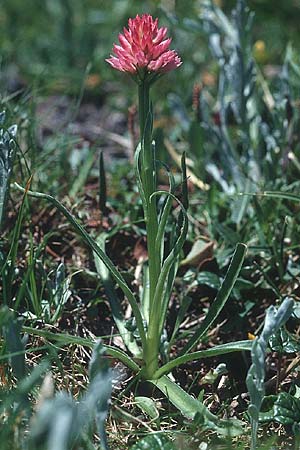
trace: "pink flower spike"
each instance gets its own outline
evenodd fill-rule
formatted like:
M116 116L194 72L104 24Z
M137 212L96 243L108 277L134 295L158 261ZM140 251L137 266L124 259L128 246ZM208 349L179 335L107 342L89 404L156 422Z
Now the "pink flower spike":
M113 54L106 61L114 68L120 71L137 75L144 78L149 74L162 74L177 68L183 63L175 50L170 50L171 38L166 38L167 28L164 27L158 28L158 19L154 20L150 14L145 14L128 20L128 29L124 28L123 34L119 34L119 45L114 43Z

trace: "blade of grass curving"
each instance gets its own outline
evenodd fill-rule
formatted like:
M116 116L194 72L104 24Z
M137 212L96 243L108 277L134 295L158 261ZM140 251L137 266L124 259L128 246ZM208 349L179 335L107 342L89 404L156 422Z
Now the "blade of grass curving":
M11 246L6 260L1 269L1 273L3 286L3 300L4 304L10 305L12 298L12 287L13 281L15 274L15 268L20 235L22 222L24 213L25 203L32 177L30 177L23 192L24 193L16 222L14 229Z
M242 266L246 253L247 249L246 245L241 243L237 245L237 246L231 262L222 284L212 305L210 308L208 313L200 327L193 335L188 342L184 347L180 354L183 355L189 352L199 341L216 319L225 305L233 288Z
M174 382L166 376L164 376L157 380L152 380L151 383L156 386L183 415L189 419L195 419L199 418L201 422L201 428L214 430L223 435L230 436L236 436L243 433L242 422L235 419L228 420L220 419L209 411L205 405L190 395Z
M167 312L168 307L174 285L175 279L177 272L179 264L178 259L179 255L179 251L176 256L174 253L174 258L171 264L170 269L167 276L167 280L166 281L161 304L161 310L160 323L159 327L161 333L162 332L165 325L165 319Z
M72 215L60 202L53 197L47 194L29 191L28 190L28 195L36 198L40 198L48 201L52 204L66 217L69 222L92 250L99 256L110 272L128 300L135 316L137 326L143 345L143 349L146 340L144 327L142 318L138 304L132 291L131 291L123 277L111 260L102 250L96 242L89 235L76 219ZM24 192L24 189L16 183L15 184L17 188Z
M106 266L103 262L95 252L93 252L96 269L100 277L107 296L109 301L111 310L113 317L121 336L124 343L130 352L136 357L141 357L141 350L137 344L132 334L126 327L125 319L122 310L120 302L115 292L114 286L111 279L109 271ZM99 246L105 254L105 244L107 234L103 233L95 240Z
M225 354L230 353L241 351L251 351L253 341L249 340L239 341L231 343L221 344L212 348L195 352L189 353L185 355L180 356L172 360L158 369L155 373L153 378L157 379L171 372L175 368L180 365L185 364L192 361L209 357L213 357Z
M33 328L34 327L23 326L22 328L24 332L37 336L39 336L43 338L56 343L63 346L72 344L90 348L94 347L96 341L92 339L75 336L65 333L54 333L50 331ZM140 368L138 364L123 351L115 347L109 345L103 344L106 354L121 361L125 366L129 368L135 372L139 372Z

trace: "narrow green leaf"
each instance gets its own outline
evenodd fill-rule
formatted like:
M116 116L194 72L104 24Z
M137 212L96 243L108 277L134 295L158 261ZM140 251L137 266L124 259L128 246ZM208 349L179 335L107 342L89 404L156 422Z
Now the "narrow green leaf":
M212 357L234 352L241 351L251 351L253 341L247 340L243 341L239 341L231 343L222 344L206 350L203 350L186 354L173 359L169 362L158 369L155 373L153 378L157 379L169 373L176 367L180 365L185 364L191 361L208 357Z
M161 260L163 260L164 252L164 238L166 227L167 222L169 217L170 217L170 213L172 205L172 197L168 194L159 219L158 229L156 238L155 243L156 252L161 255ZM173 195L175 188L175 180L173 174L165 164L162 165L166 170L168 175L169 181L169 193Z
M147 204L143 185L141 177L140 166L140 160L142 148L141 144L139 144L135 152L134 157L134 163L136 178L137 183L138 187L138 190L142 200L144 210L145 212L147 208Z
M1 269L2 280L3 284L3 295L4 303L9 305L12 299L12 286L15 274L15 266L20 239L21 226L23 219L25 207L25 202L30 184L31 180L30 177L26 184L26 188L22 190L24 194L22 200L21 206L20 206L15 226L14 228L11 246L8 254L6 260Z
M152 331L152 326L156 326L153 322L153 318L159 321L159 336L161 333L164 325L166 312L166 303L169 297L165 295L166 285L166 281L172 267L177 260L177 257L182 248L186 238L188 227L188 222L187 215L183 206L175 196L169 192L163 191L156 191L151 197L151 202L155 202L155 196L160 195L167 195L179 203L183 216L183 222L177 239L172 250L166 258L162 266L158 279L153 300L151 307L150 316L151 321L149 325L149 335Z
M208 313L200 327L194 334L190 339L181 352L181 355L188 353L199 341L213 323L217 318L225 305L233 288L242 266L246 253L247 248L246 245L240 243L237 246L228 270L222 284L212 305L210 308Z
M201 422L201 428L214 430L223 435L230 436L236 436L243 433L242 422L234 419L228 420L223 420L212 414L204 404L187 393L179 386L169 378L164 376L155 381L151 381L160 391L164 393L169 400L183 415L189 419L193 419L200 418Z
M141 396L136 396L134 400L135 404L139 408L153 420L157 419L159 417L159 413L155 402L152 398Z

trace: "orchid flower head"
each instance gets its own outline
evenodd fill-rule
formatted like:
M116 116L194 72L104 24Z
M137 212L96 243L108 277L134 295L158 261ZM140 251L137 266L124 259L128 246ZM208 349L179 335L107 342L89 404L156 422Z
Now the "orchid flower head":
M180 66L182 62L176 51L169 48L171 42L171 38L167 38L167 27L158 28L158 18L154 19L150 14L145 14L128 20L128 29L124 28L123 34L119 34L119 44L114 44L113 49L113 54L106 61L114 68L120 71L128 73L135 76L140 80L145 79L151 75L162 74L170 71Z

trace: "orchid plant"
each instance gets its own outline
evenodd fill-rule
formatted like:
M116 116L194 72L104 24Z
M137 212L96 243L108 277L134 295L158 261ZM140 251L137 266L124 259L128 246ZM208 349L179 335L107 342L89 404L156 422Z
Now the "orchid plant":
M136 160L137 177L139 181L139 188L142 200L146 225L149 268L149 294L143 297L148 298L148 307L143 309L147 314L143 318L147 324L147 335L145 336L144 347L145 374L147 378L151 379L158 368L158 359L160 340L164 324L164 318L162 312L166 312L168 299L165 293L166 282L171 269L172 263L181 249L187 232L187 224L186 213L182 217L181 232L176 245L168 260L163 261L164 255L163 240L164 228L171 204L172 198L172 192L168 192L168 199L165 205L165 211L159 220L157 208L157 185L155 151L155 145L152 141L152 125L153 121L150 98L150 87L157 79L165 73L179 67L182 63L180 58L174 50L169 50L171 39L166 37L167 31L166 27L158 28L158 19L154 20L150 15L145 14L141 17L137 15L135 19L129 19L128 30L124 27L124 34L119 35L119 45L114 45L113 50L116 56L111 56L107 61L113 68L131 74L138 86L140 130L141 143L137 151ZM144 328L139 332L144 335ZM182 211L184 211L182 203L180 204Z
M180 354L174 359L162 351L168 312L168 307L182 250L188 231L188 207L187 182L184 154L182 158L182 195L180 201L175 195L175 180L168 167L156 160L155 153L155 144L152 138L153 122L153 112L150 97L150 89L158 79L168 72L180 67L182 62L176 51L170 49L171 39L167 37L167 28L158 26L158 19L153 19L151 15L146 14L129 20L128 25L119 36L119 44L114 44L113 53L107 61L113 68L130 75L137 84L139 101L140 142L135 153L135 163L137 183L142 202L146 227L148 258L148 263L144 265L144 274L141 293L139 301L117 268L106 254L103 236L95 240L85 230L63 205L50 195L25 191L30 195L48 200L63 213L93 251L97 259L96 264L104 285L112 292L111 276L122 290L131 307L135 326L130 329L123 313L121 305L116 295L109 296L113 316L124 343L132 357L125 352L109 345L105 346L107 353L119 359L141 377L154 383L187 418L194 418L198 413L206 425L227 433L229 427L231 433L240 432L240 424L227 421L220 421L200 402L181 389L168 375L178 366L196 359L237 351L250 350L252 345L251 340L219 345L211 349L192 352L193 348L199 343L226 303L238 275L245 256L246 246L242 244L238 245L222 285L205 319L189 338ZM163 168L168 174L170 186L168 191L159 190L157 180L159 167ZM171 220L172 226L171 236L166 237L166 227ZM179 212L176 219L171 209L176 202Z

